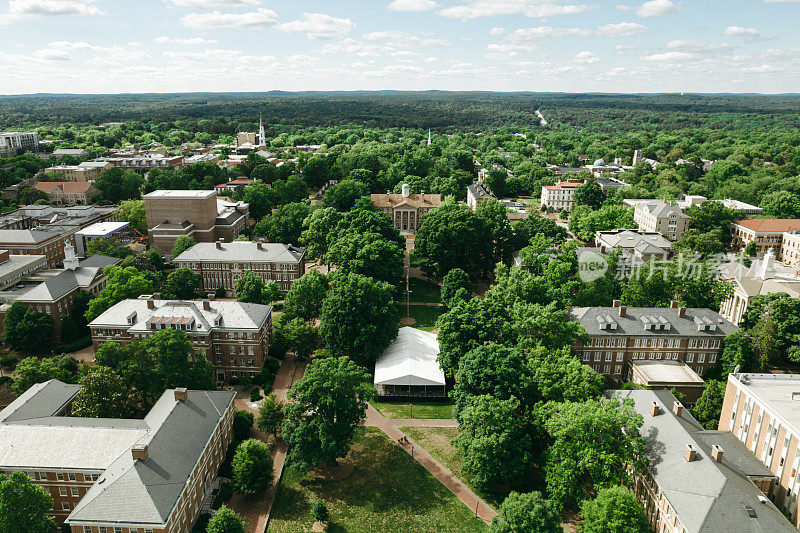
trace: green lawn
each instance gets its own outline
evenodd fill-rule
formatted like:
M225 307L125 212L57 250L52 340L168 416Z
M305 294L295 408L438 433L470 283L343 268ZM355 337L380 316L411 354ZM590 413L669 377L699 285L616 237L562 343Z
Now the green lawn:
M414 402L413 409L414 418L441 419L453 419L453 400L439 402L427 401ZM371 404L387 418L410 418L410 402L390 402L372 401Z
M504 498L505 495L477 489L470 484L467 477L460 471L463 458L461 454L451 443L452 439L458 434L458 428L433 428L411 427L401 427L397 428L407 435L415 442L466 484L488 504L497 509Z
M427 280L411 277L413 278L409 278L409 287L411 292L410 297L410 302L429 303L441 303L440 294L440 286ZM406 296L404 293L402 302L406 302Z
M446 311L444 307L438 306L432 306L410 305L408 308L409 315L416 320L415 328L430 332L435 329L436 319ZM407 306L401 303L399 306L400 318L405 318L407 315Z
M288 467L284 473L274 505L268 532L273 533L310 531L313 521L309 514L310 502L316 498L322 499L328 506L331 515L329 533L371 533L426 532L485 532L489 529L459 500L428 472L377 429L363 428L348 457L352 464L352 472L340 467L336 473L329 473L324 477L316 473L301 474Z

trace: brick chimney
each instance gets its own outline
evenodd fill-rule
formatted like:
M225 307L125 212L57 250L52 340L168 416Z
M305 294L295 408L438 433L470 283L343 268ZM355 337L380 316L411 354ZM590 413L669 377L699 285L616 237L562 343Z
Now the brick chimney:
M147 299L147 308L150 309L155 309L155 303L153 298L151 297Z
M208 311L210 311L211 307L210 306L210 301L206 299L202 301L202 306L203 310Z
M620 307L621 305L621 300L613 300L612 305L614 307Z
M148 446L145 444L136 444L131 449L132 457L134 461L137 460L146 461L149 455L148 452Z
M683 411L683 406L680 402L676 400L673 404L673 413L677 416L681 416Z
M679 301L675 300L671 300L670 303L670 308L678 308L679 306Z
M185 388L177 388L175 389L174 390L174 397L176 401L184 401L184 402L188 400L188 390Z
M216 241L215 245L217 249L222 249L222 239L220 239Z
M213 293L208 293L207 295L207 299L210 301L214 301L216 297L217 296Z
M259 240L258 242L257 240L257 248L258 250L262 250L263 248L263 240Z
M660 414L660 408L657 402L653 401L651 404L650 411L651 416L656 416Z
M723 455L724 451L722 447L716 444L712 446L711 451L712 458L717 462L722 462Z
M687 462L691 462L695 460L696 454L696 450L691 444L687 444L685 449L685 453L684 456Z
M152 298L155 300L161 300L162 298L161 294L159 293L153 293Z
M619 317L626 317L627 307L625 306L620 305L619 308Z
M678 317L683 318L685 317L686 313L686 307L679 307L678 310Z

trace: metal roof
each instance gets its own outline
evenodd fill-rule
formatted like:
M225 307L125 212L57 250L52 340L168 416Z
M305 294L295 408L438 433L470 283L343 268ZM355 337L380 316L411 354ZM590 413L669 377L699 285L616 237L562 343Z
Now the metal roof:
M295 263L301 261L305 254L303 249L288 244L274 243L262 243L260 250L257 242L252 241L236 241L221 244L219 249L215 243L198 243L191 247L175 258L173 262L219 261L224 262L262 262Z
M439 365L437 358L439 351L439 345L435 334L409 327L404 327L399 329L397 337L378 358L375 365L374 385L445 385L445 376Z

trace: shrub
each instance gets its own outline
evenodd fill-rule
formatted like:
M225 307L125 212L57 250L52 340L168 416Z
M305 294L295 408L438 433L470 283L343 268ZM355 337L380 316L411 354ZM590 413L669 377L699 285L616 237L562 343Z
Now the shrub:
M18 358L10 354L0 357L0 367L10 369L14 367L18 362Z
M310 512L311 516L317 521L323 522L327 522L329 518L329 511L324 501L320 499L314 499L311 503L311 507Z
M215 297L218 298L224 298L227 296L227 292L225 288L221 287L219 287L215 292Z
M224 483L219 486L219 491L212 503L212 508L216 510L220 508L223 504L228 502L232 497L234 493L234 487L232 483Z
M264 363L264 370L261 372L267 372L272 375L276 374L281 365L281 361L277 359L272 358L268 358Z
M247 411L237 410L234 417L233 424L233 430L234 440L238 441L242 441L249 438L254 421L254 414Z
M255 402L259 401L263 398L260 392L258 387L256 387L251 390L250 399L251 402Z
M239 492L250 495L264 492L273 482L273 461L266 444L258 440L248 439L238 445L232 464L234 485Z

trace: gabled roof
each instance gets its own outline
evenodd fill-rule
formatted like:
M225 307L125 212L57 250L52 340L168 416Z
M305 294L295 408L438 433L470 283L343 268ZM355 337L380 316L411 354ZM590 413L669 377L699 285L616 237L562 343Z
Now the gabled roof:
M580 322L589 335L686 336L720 338L737 331L739 328L724 318L718 313L706 308L686 308L684 317L679 316L680 308L626 307L625 317L619 317L619 307L582 307L569 309L569 319ZM609 317L615 325L613 329L600 329L598 320ZM668 329L646 329L645 324L656 324L656 323L668 325ZM702 320L707 318L713 329L702 329L698 320L706 322Z
M481 182L477 182L468 186L468 190L471 195L477 199L488 198L496 198L489 188Z
M652 200L654 201L643 202L637 205L635 209L644 209L648 211L650 215L660 218L665 218L674 216L680 219L687 219L691 218L678 208L659 200Z
M800 219L787 219L766 218L762 219L752 219L735 221L733 224L757 232L771 232L776 233L787 232L791 230L800 230Z
M371 194L370 197L374 205L380 208L389 207L393 208L406 204L413 207L437 208L441 203L441 194L431 194L425 193L424 198L419 194L410 194L407 198L400 194Z
M51 194L57 190L61 190L65 194L85 194L92 186L92 184L88 182L51 182L41 181L34 184L34 188L42 191L47 194Z
M261 243L261 249L257 248L259 243L250 241L236 241L222 244L218 249L216 243L198 243L191 247L175 258L172 262L211 261L271 262L286 263L298 262L306 255L304 250L289 244L273 243Z
M374 385L424 385L441 386L445 385L445 378L437 360L439 345L435 334L409 327L404 327L399 329L397 338L386 349L379 357L375 365Z

